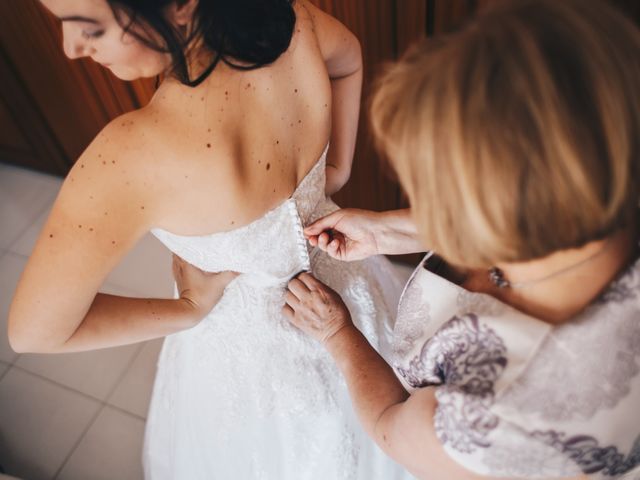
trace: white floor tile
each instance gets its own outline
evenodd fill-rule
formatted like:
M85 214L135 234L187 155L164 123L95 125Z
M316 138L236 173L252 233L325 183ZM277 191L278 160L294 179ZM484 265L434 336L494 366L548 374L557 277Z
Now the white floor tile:
M50 176L3 164L0 165L0 248L7 248L32 224L45 207L53 202L63 180Z
M120 347L104 349L86 352L50 355L44 354L22 354L16 361L14 365L100 400L105 400L115 387L122 376L141 347L139 343Z
M109 275L106 280L107 283L120 286L134 291L145 297L173 298L173 280L171 264L171 254L152 234L147 234Z
M110 404L142 417L146 418L155 377L157 361L163 343L163 339L156 339L145 343L143 347L124 377L116 388L114 392L107 401Z
M141 461L144 432L144 421L106 406L84 437L58 476L55 480L115 480L139 480L143 479L143 473Z
M100 408L100 404L84 396L12 367L0 382L0 459L7 473L22 478L32 480L50 480L59 469L69 455Z
M0 361L11 363L19 356L10 347L7 336L8 318L9 308L20 276L28 259L10 252L0 257L0 333Z

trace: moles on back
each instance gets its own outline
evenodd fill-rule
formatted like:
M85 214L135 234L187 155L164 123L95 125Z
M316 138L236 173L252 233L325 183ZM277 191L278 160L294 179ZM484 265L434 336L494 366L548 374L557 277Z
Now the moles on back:
M304 8L296 7L297 22L289 49L273 64L256 70L242 71L221 63L203 83L196 87L189 87L172 78L164 81L148 106L115 120L116 126L131 142L121 142L122 153L130 157L136 151L135 170L145 178L131 181L142 181L151 195L147 202L153 205L157 227L182 235L200 235L231 230L257 219L289 197L297 185L320 157L328 141L331 127L331 86L311 18Z

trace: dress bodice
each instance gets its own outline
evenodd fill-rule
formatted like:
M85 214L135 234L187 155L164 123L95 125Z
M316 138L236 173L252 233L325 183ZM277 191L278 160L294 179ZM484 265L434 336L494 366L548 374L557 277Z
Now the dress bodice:
M156 228L153 232L171 251L205 271L231 270L243 273L229 283L217 304L196 326L168 336L163 345L146 428L145 463L146 478L155 480L174 479L202 480L217 479L284 480L411 480L411 476L380 451L359 425L344 381L334 362L321 344L299 331L283 314L287 280L302 270L311 270L320 281L340 292L356 323L372 345L386 353L402 283L391 264L381 256L350 263L336 261L318 248L310 251L301 228L338 207L325 196L325 153L297 187L290 198L249 225L227 232L201 236L180 236Z
M569 322L555 326L520 312L488 295L470 292L424 268L424 259L405 288L400 304L393 342L394 367L409 389L435 386L438 403L434 420L435 430L447 453L467 468L482 475L534 478L558 477L585 474L598 478L636 478L640 471L640 314L640 260L627 269L598 299Z
M325 168L328 146L321 157L296 188L292 196L260 218L246 225L230 231L200 236L187 236L177 235L159 228L152 229L152 233L171 251L188 262L205 271L211 272L232 271L248 274L260 278L268 283L279 283L302 271L310 268L310 251L303 233L303 226L336 207L325 197Z

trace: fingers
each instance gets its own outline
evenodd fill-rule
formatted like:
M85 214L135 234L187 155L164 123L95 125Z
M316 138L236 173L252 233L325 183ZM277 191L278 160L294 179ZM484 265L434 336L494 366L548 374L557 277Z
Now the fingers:
M339 258L340 254L341 241L337 239L333 239L327 246L326 252L332 257L337 258Z
M295 295L299 299L305 295L309 293L310 290L305 283L298 278L295 278L289 282L288 287L289 291Z
M337 259L341 259L341 257L346 251L346 241L345 236L338 232L333 232L333 236L329 236L326 231L317 236L317 244L311 246L316 246L327 253L332 257Z
M309 295L314 291L316 291L320 288L328 288L314 278L310 274L303 272L295 278L290 281L288 285L288 289L285 295L285 301L287 305L291 306L293 311L301 307L304 302L309 300Z
M295 317L295 313L292 307L287 304L283 307L282 312L282 313L289 321L293 321Z
M342 211L338 210L320 219L308 226L304 229L304 233L307 237L312 236L318 235L322 232L326 230L331 229L337 224L343 215Z
M331 239L330 235L326 232L322 232L317 238L317 247L324 251L327 251L328 245L331 240Z
M287 291L285 295L285 299L286 305L290 306L291 310L294 311L294 310L300 303L299 299L294 294L289 291Z
M310 273L304 272L297 276L297 280L301 282L304 286L308 293L310 291L325 290L330 289L326 285L319 281L314 277Z

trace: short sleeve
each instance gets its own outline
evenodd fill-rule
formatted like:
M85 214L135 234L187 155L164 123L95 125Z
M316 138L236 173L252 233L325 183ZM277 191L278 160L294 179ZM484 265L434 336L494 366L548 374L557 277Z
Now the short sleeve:
M506 476L515 476L527 478L544 478L561 475L575 475L582 473L570 460L555 449L534 438L527 432L503 419L493 411L496 384L508 365L508 351L504 340L496 331L472 313L453 317L440 328L424 347L421 353L422 367L428 367L428 372L437 373L440 382L436 390L437 405L434 421L435 431L445 450L455 461L469 470L481 475Z

